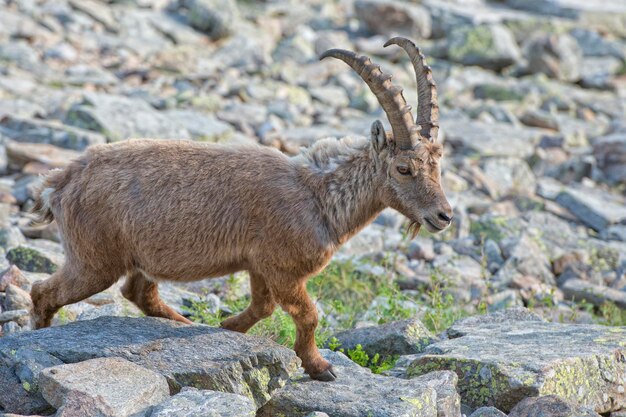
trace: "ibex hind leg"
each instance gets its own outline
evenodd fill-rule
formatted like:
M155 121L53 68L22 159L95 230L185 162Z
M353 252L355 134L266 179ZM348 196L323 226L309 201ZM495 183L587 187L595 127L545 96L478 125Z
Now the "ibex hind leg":
M118 280L120 276L93 271L87 268L66 264L48 279L34 283L31 292L31 296L33 304L32 317L33 328L37 329L49 326L55 313L63 306L81 301L108 288Z
M237 315L229 318L222 322L221 327L230 330L245 333L260 320L271 316L276 306L276 302L265 281L264 276L250 271L251 303L244 311Z
M148 316L166 318L188 324L193 323L173 309L165 304L158 294L158 284L147 279L141 271L136 270L129 274L121 290L124 297L134 303L142 312Z

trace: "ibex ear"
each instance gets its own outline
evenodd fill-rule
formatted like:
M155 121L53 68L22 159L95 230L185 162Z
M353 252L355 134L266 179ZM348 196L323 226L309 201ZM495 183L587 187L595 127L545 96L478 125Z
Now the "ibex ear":
M387 142L387 136L384 129L382 122L380 120L376 120L371 127L371 137L372 145L377 152L380 152L386 146Z

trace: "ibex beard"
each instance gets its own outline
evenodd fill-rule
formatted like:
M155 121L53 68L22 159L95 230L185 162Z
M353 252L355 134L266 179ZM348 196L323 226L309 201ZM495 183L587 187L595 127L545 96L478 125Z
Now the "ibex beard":
M63 169L51 172L45 179L34 209L43 221L57 221L66 256L66 263L47 280L32 285L33 319L35 328L47 327L60 307L82 300L109 287L125 275L126 279L121 292L147 315L192 323L164 303L158 295L158 281L190 281L221 276L243 270L250 272L251 303L243 312L222 322L223 328L244 333L280 305L296 323L295 350L306 372L314 379L329 381L337 378L329 362L321 357L313 336L318 321L316 308L306 291L306 280L323 269L339 246L373 220L385 207L391 207L408 216L415 234L421 224L434 233L449 226L453 213L440 185L441 146L436 143L438 115L436 91L431 72L415 44L403 38L394 38L385 45L398 44L408 53L416 73L420 104L415 122L400 89L368 59L343 50L329 50L322 56L342 59L361 76L378 99L389 120L392 132L386 134L380 121L372 123L370 140L323 139L291 159L274 149L257 146L206 145L187 141L137 140L91 147L84 155Z

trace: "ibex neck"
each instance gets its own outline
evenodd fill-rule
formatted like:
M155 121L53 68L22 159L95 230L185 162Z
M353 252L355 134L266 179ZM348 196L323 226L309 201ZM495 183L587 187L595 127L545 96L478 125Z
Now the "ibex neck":
M362 142L358 141L340 148L335 154L329 155L329 152L321 152L322 158L315 158L315 149L311 150L308 156L310 161L308 178L319 202L322 215L327 225L332 240L338 245L342 244L361 229L372 221L384 208L380 200L377 184L379 167L377 158L373 155L369 142Z

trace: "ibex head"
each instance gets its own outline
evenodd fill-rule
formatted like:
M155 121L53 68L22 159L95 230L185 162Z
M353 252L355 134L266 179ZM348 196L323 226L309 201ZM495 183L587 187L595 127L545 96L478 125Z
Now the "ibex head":
M408 39L397 37L386 42L385 47L394 44L400 46L408 53L416 74L419 104L416 121L413 120L410 107L403 96L402 89L391 84L391 76L383 73L378 65L373 64L370 59L345 50L333 49L327 51L319 58L333 57L344 61L358 73L378 99L390 122L392 133L386 133L380 120L372 124L371 132L372 146L381 162L381 196L384 204L397 210L409 218L413 235L417 234L422 223L431 232L438 232L444 229L451 223L452 210L441 187L439 162L442 155L442 147L437 142L439 112L436 88L431 69L424 63L424 57L416 46Z

